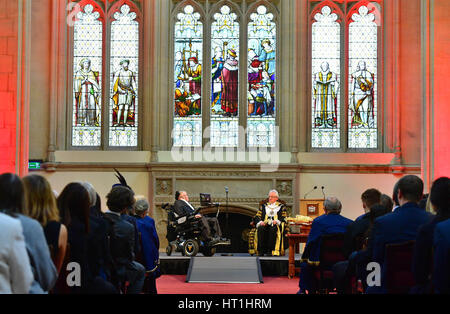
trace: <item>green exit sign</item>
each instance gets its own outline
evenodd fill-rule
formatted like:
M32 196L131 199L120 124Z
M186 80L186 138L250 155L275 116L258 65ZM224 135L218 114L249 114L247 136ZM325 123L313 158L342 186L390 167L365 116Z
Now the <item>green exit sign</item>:
M33 161L35 160L31 161L30 159L29 163L29 167L27 168L31 171L32 170L41 170L41 167L42 161L38 160L40 161Z

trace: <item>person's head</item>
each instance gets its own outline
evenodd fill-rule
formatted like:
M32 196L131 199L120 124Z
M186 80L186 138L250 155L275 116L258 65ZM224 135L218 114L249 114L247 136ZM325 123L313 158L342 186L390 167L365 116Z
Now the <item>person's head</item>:
M430 201L433 208L437 215L446 218L450 218L450 179L447 177L441 177L433 182L430 192Z
M363 71L366 70L366 62L364 61L359 61L358 65L359 69L359 70Z
M86 70L90 69L91 63L90 59L85 58L81 60L80 65L82 69Z
M189 199L188 195L186 191L181 191L180 190L178 199L181 200L189 201Z
M393 191L393 196L392 198L394 202L395 207L396 206L400 206L400 204L398 198L399 187L398 180L394 186Z
M422 179L417 176L413 175L408 175L401 178L398 182L398 190L399 188L398 196L400 207L404 204L409 202L418 203L422 199L424 186Z
M189 66L192 67L196 66L198 63L198 61L196 57L192 57L188 59L189 63Z
M387 194L382 194L380 200L380 205L383 206L384 209L385 207L386 213L392 212L394 204L394 203L390 196L386 195Z
M94 188L91 183L87 182L77 182L79 183L88 191L89 197L90 207L93 207L95 204L97 200L97 194Z
M268 195L269 203L272 204L279 200L279 195L278 191L274 190L271 190Z
M321 69L323 72L327 72L329 70L329 66L328 62L323 62L321 65Z
M179 200L180 193L181 192L177 191L175 193L175 200Z
M335 197L333 196L329 196L331 197L327 197L324 202L324 209L326 214L335 213L340 213L342 209L342 205L340 201Z
M7 173L0 175L0 210L4 211L10 215L19 214L23 214L24 202L24 190L22 180L17 175L10 173Z
M124 186L117 186L113 187L106 197L107 199L107 206L111 212L122 213L131 209L135 203L134 192L130 189Z
M120 63L120 64L125 71L127 71L129 67L130 61L126 59L127 60L122 60Z
M58 206L57 208L56 198L48 181L42 176L33 174L27 176L22 179L25 193L25 200L24 213L28 216L40 222L41 225L45 227L49 221L60 221Z
M138 200L137 200L134 206L134 209L137 216L144 217L148 214L149 208L149 204L147 200L145 199L140 199Z
M261 43L262 47L266 49L270 49L271 47L271 41L268 39L264 39Z
M60 212L61 222L69 228L75 220L76 221L85 225L85 232L88 233L89 231L89 223L90 203L90 199L89 194L85 187L82 184L75 182L67 184L57 199L57 204Z
M365 213L369 212L370 208L375 205L380 203L381 193L381 192L376 189L368 189L362 193L361 198L363 206Z

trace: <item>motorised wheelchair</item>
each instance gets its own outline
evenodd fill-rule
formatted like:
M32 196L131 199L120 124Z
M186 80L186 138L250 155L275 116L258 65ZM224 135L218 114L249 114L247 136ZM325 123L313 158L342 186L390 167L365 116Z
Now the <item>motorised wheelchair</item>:
M167 203L162 206L168 213L167 238L169 242L168 246L166 248L167 255L170 256L174 252L181 252L182 256L194 257L200 252L205 256L212 256L215 254L217 246L222 245L229 245L231 244L229 240L219 241L203 241L201 235L201 223L200 219L195 217L202 208L197 209L194 213L189 216L179 216L174 209L173 205Z

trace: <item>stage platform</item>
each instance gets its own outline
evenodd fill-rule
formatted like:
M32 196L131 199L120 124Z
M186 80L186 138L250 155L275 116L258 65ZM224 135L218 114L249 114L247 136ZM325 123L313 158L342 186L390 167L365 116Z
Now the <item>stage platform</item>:
M173 253L170 257L164 252L160 252L160 261L161 271L163 275L187 275L191 258L180 255L182 253ZM287 253L285 256L275 257L259 257L261 268L262 276L288 276L289 257ZM232 259L238 257L251 257L251 255L247 253L235 253L230 256L224 256L220 253L216 253L213 257L222 257ZM300 254L295 255L296 266L299 266ZM199 253L196 258L206 259L210 259L210 257L206 257Z

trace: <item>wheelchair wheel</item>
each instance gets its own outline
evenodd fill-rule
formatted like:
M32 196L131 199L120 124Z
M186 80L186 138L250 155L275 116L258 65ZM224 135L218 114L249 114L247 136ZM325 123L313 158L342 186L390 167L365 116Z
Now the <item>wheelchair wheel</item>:
M189 239L184 243L183 252L185 256L192 257L196 256L199 251L199 245L197 241L195 240Z
M216 248L214 247L204 247L202 250L202 254L207 257L213 256L216 252Z
M166 248L166 252L167 256L170 256L172 253L173 249L171 244L169 244Z

